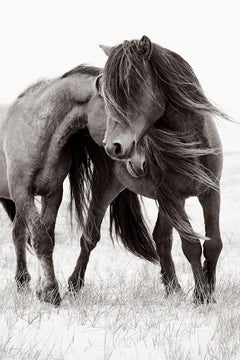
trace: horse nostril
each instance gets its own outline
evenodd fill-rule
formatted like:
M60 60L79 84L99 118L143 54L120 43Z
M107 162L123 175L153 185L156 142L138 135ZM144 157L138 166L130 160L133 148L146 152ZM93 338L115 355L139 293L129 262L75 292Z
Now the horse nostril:
M113 143L113 154L116 156L118 156L122 154L122 147L120 143Z
M104 139L102 142L103 146L106 146L106 141Z

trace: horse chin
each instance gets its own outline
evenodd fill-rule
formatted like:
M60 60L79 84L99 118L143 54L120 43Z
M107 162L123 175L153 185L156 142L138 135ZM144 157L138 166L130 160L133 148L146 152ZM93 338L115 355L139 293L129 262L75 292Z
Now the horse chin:
M132 162L129 159L125 161L126 163L126 167L128 172L132 177L137 178L141 178L145 176L146 176L147 172L146 171L141 169L141 168L134 166Z

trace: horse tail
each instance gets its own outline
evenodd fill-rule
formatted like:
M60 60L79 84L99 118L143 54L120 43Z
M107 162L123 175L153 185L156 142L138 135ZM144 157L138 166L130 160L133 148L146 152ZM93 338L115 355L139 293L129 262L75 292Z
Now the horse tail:
M13 223L14 217L15 219L16 209L15 204L12 200L8 199L0 198L0 202L4 208L7 213L8 216Z
M104 150L96 144L90 136L87 128L86 128L71 136L69 143L72 157L72 161L69 173L70 189L70 209L71 217L72 219L73 203L75 206L77 221L80 227L84 229L86 216L88 216L89 204L93 196L96 185L100 175L104 173L104 178L107 182L109 178L109 173L108 158Z
M110 205L110 232L112 238L113 227L114 227L117 238L121 240L126 249L139 257L149 261L155 263L159 262L159 258L156 251L152 237L149 232L145 221L144 220L141 208L141 204L138 196L129 190L125 189L118 196Z
M68 143L70 147L72 161L69 173L70 193L70 209L71 219L72 221L73 206L75 205L77 221L82 228L84 224L84 219L87 208L87 202L89 198L89 188L87 183L91 180L91 171L90 160L87 152L85 146L85 128L77 133L72 135L69 140Z

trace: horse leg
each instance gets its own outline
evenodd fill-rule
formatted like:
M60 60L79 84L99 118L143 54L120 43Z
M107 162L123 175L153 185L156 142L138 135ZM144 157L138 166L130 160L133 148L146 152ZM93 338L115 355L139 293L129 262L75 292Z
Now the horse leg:
M205 259L203 270L207 280L209 287L210 297L215 290L216 274L216 267L218 259L222 249L222 243L219 226L220 200L220 193L212 189L206 193L199 196L199 200L203 210L205 225L206 236L210 238L210 240L206 240L203 245L203 251Z
M58 210L62 200L63 190L63 186L61 185L52 193L48 196L42 196L41 201L42 205L41 210L41 220L44 225L45 228L51 239L52 243L52 253L55 243L55 227ZM45 294L43 290L41 289L43 288L41 275L39 276L38 285L37 295L40 299L44 298Z
M18 290L22 290L23 288L27 287L31 278L27 268L26 257L26 249L27 233L27 229L25 224L21 217L20 217L18 213L16 213L16 214L13 225L12 235L15 248L17 264L16 269L16 273L15 278Z
M208 288L205 276L203 270L201 262L202 248L200 241L198 240L191 241L190 239L185 236L183 232L180 232L180 235L182 243L182 248L183 252L190 264L192 269L195 283L194 296L194 302L197 304L207 302L209 301L209 297ZM188 217L184 209L184 203L183 201L181 211L183 217L188 224L191 229L191 225L188 219Z
M158 213L158 217L154 229L153 234L153 238L155 242L158 255L160 260L162 281L165 287L166 295L168 295L174 292L177 292L181 290L181 287L179 283L175 272L175 268L172 257L171 253L172 247L172 233L173 227L165 215Z
M13 222L14 219L16 214L16 210L15 205L13 201L9 199L0 198L0 202L4 208L7 213L8 216L11 221Z
M41 217L43 223L44 223L45 227L53 242L53 245L55 245L55 227L57 216L58 211L62 200L63 190L63 186L61 185L53 193L49 196L42 197L41 202L42 202Z
M52 256L53 250L53 241L48 232L34 203L34 195L26 191L26 187L22 188L15 186L12 192L12 198L16 205L17 212L24 222L29 230L32 244L36 255L39 261L42 274L41 290L37 292L38 297L42 300L58 305L59 305L61 300L54 272Z
M121 186L115 178L114 178L111 184L111 188L106 186L104 190L101 186L100 186L92 197L89 209L87 220L80 240L81 250L76 265L72 274L68 280L68 287L70 292L79 292L81 288L84 284L85 273L89 259L91 251L96 247L97 243L100 239L100 229L102 221L108 206L117 196L123 189L122 184Z
M22 290L23 288L27 287L31 278L27 268L26 261L26 233L27 231L26 226L23 221L17 213L16 215L16 210L15 203L11 200L2 198L0 201L7 213L10 219L13 223L13 228L12 232L13 240L15 248L17 265L16 268L16 273L15 278L18 290Z

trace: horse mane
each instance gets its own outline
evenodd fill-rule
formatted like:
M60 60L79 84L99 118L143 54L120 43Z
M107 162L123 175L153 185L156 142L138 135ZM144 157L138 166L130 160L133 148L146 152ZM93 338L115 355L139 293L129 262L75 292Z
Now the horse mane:
M163 93L166 103L166 108L172 115L174 110L176 115L197 114L203 115L207 113L219 116L230 120L230 118L208 100L203 91L197 77L189 64L179 55L174 52L156 44L152 44L152 51L148 60L152 74L156 82L157 89L154 90L155 94L151 91L151 96L156 97L157 92ZM144 64L146 60L139 49L139 41L134 40L130 41L126 41L119 45L112 48L103 72L103 92L109 110L112 116L129 122L128 115L129 109L139 109L139 88L149 95L149 90L148 81L149 75L146 70Z
M75 67L69 71L65 73L61 76L61 79L66 78L73 75L87 75L96 77L100 74L102 70L100 68L86 65L84 64L82 64Z
M197 136L197 132L194 131L182 133L177 131L171 131L159 128L159 129L154 128L149 130L147 135L142 140L146 149L147 163L153 182L159 181L159 186L161 186L162 180L162 174L169 172L173 175L181 175L202 185L206 188L211 188L217 191L219 190L219 178L203 165L203 157L208 156L217 156L222 153L222 148L213 148L205 146L203 147L201 140L196 140Z
M82 64L75 67L61 76L60 79L63 79L69 77L73 75L85 75L97 77L100 73L101 69L96 67L90 66L83 64ZM27 87L24 91L20 93L17 99L20 99L27 95L31 92L36 91L41 89L41 87L53 81L53 79L41 79Z

